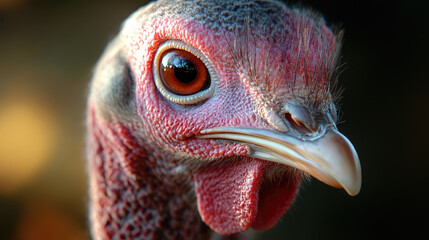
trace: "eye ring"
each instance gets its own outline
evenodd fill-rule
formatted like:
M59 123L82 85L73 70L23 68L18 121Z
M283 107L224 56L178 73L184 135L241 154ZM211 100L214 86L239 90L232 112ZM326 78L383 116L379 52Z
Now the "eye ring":
M217 76L211 64L207 58L200 50L181 41L177 40L168 40L160 45L154 57L153 70L154 81L157 88L162 95L170 101L176 103L186 105L195 104L205 100L209 98L213 95L215 88L215 83L217 80ZM171 50L174 49L185 51L193 55L200 60L205 66L208 72L210 78L210 82L208 87L204 89L193 94L187 95L180 95L172 92L165 86L161 77L160 70L160 66L162 58L166 52Z

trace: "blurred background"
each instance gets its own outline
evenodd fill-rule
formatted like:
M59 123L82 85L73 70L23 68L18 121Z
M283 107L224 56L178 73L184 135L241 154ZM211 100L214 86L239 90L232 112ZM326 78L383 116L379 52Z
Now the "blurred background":
M339 80L345 90L341 104L342 119L339 129L353 142L360 156L363 174L363 188L358 196L350 197L343 191L326 186L315 180L304 184L292 208L275 228L263 233L257 232L260 238L279 239L328 239L425 238L429 224L429 160L428 156L429 112L429 48L427 5L422 1L350 1L332 0L328 1L302 0L301 4L321 12L330 25L339 25L346 30L343 49L344 71ZM31 239L63 239L84 240L89 239L87 216L87 193L84 146L85 101L92 68L108 42L118 31L121 21L145 2L133 0L112 1L78 0L0 0L0 239L26 240ZM288 1L293 5L299 1Z

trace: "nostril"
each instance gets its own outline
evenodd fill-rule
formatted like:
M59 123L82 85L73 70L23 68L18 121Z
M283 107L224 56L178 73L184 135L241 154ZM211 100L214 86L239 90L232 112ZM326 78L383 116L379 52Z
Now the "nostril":
M285 118L289 123L292 127L300 132L308 134L313 132L310 128L306 126L306 124L299 120L293 118L292 114L287 112L288 113L284 113L284 116Z

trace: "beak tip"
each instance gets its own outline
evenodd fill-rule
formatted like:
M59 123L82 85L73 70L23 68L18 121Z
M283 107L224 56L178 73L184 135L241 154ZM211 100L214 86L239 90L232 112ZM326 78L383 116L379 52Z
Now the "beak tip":
M355 179L349 184L346 185L348 186L342 185L342 186L347 193L351 196L355 196L358 195L361 189L361 174L357 175Z
M333 130L332 133L337 142L340 147L342 154L339 154L340 158L338 159L342 159L341 167L342 171L338 171L337 174L339 177L341 187L351 196L355 196L359 194L361 188L362 178L360 161L356 150L353 145L346 137L336 130Z
M353 197L359 194L360 190L360 187L359 187L355 189L346 189L346 191L348 194L349 195Z
M361 184L359 183L355 183L351 186L346 187L344 185L343 187L348 194L348 195L353 196L354 196L358 195L361 189Z

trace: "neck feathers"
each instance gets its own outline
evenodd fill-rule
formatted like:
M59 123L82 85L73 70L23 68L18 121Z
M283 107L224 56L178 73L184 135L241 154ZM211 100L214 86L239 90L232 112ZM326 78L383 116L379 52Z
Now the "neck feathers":
M189 181L181 181L165 168L177 163L162 161L156 157L157 154L141 145L140 141L129 131L132 126L125 126L119 123L107 123L97 117L94 111L90 111L88 121L88 151L90 182L92 232L95 239L203 239L209 238L210 230L201 220L195 205L195 201L189 193L191 188Z

